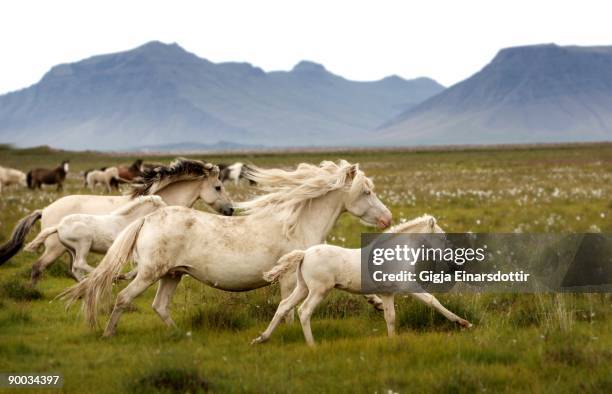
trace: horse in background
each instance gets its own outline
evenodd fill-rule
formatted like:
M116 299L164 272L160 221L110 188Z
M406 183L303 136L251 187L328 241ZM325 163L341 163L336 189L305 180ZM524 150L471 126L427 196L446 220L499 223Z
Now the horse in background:
M237 185L241 179L248 179L251 186L257 183L251 179L245 176L249 170L248 166L240 162L235 163L230 165L222 163L218 164L220 171L220 180L223 182L228 181L226 180L233 181Z
M131 166L119 165L117 168L119 172L119 177L127 181L132 181L141 175L144 169L143 164L143 159L138 159L133 162Z
M26 174L18 170L4 167L0 167L0 192L2 192L3 188L7 186L14 185L18 185L27 186Z
M65 159L59 166L52 170L41 168L32 169L27 173L26 180L27 184L30 189L42 189L42 184L50 185L54 184L58 184L57 190L59 191L63 190L63 183L69 170L69 161Z
M117 167L109 167L102 170L95 170L87 172L85 182L91 191L94 191L97 184L100 184L106 187L107 191L110 193L112 190L112 188L119 189L118 185L119 181L125 182L129 182L119 177L119 171Z

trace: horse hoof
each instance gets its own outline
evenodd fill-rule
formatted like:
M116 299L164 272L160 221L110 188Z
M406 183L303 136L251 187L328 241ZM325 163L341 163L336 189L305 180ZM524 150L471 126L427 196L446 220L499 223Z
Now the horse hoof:
M473 325L468 321L463 319L462 319L458 322L461 327L466 328L472 328Z
M264 342L268 339L262 336L258 336L258 337L254 339L251 341L251 345L259 344Z

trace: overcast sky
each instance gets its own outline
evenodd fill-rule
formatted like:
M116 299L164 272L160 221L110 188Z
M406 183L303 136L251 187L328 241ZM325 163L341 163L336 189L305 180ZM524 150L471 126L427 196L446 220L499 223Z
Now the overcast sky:
M465 78L482 68L501 47L554 42L559 44L596 45L612 45L612 1L567 1L518 0L448 1L373 1L306 0L302 1L227 0L213 1L68 1L64 0L42 1L16 0L0 2L0 94L35 84L54 64L77 61L92 55L130 49L152 40L176 42L189 51L213 61L247 61L266 70L287 70L300 60L306 59L322 63L330 71L353 80L375 80L393 74L408 78L429 76L448 86Z

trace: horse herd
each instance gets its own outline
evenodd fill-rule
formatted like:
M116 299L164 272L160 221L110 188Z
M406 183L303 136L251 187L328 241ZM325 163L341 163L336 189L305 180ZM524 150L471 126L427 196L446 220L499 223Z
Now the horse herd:
M134 299L156 282L158 286L152 307L167 326L175 326L169 310L173 295L183 275L189 275L211 287L227 291L248 291L279 282L282 300L269 326L253 343L266 341L282 319L293 320L293 307L300 303L299 316L307 344L315 344L310 327L310 318L315 308L333 288L361 294L360 258L358 250L323 244L341 213L348 212L366 224L385 229L391 226L392 214L374 192L374 184L357 165L341 160L337 162L325 161L317 165L302 163L292 170L262 168L238 163L227 167L196 160L180 158L168 165L145 166L140 160L127 168L138 172L129 185L130 193L122 196L72 195L63 197L23 218L16 226L10 239L0 247L0 265L19 252L36 221L41 220L41 232L25 248L29 251L45 250L32 267L32 283L36 284L45 268L67 251L71 257L71 269L78 282L58 295L70 305L82 299L85 318L92 327L97 327L100 310L110 300L114 283L123 279L130 282L118 294L103 336L113 336L122 314ZM230 179L238 182L243 177L262 192L248 201L232 202L223 185L223 180ZM426 215L386 230L390 232L443 233L433 217ZM393 294L364 295L378 309L383 310L389 336L394 335L395 310ZM470 323L444 308L433 295L422 292L413 295L463 327L471 327ZM106 254L96 268L90 267L86 258L89 252ZM219 214L200 211L190 208L199 198ZM120 182L129 181L129 173L118 168L110 177ZM68 172L68 164L63 162L59 169ZM132 270L124 270L130 262Z
M4 187L16 185L42 190L42 185L57 185L57 191L63 190L63 184L69 171L69 160L64 160L56 167L51 169L41 168L35 168L25 173L19 170L0 166L0 193ZM114 189L118 191L120 184L130 183L140 176L144 170L149 170L160 166L160 164L144 163L142 159L136 159L130 166L122 165L107 167L102 167L98 169L89 169L83 172L84 186L94 191L99 184L109 193ZM242 174L246 167L243 163L238 162L230 165L224 164L218 164L220 171L219 176L222 182L229 180L237 182L242 178Z

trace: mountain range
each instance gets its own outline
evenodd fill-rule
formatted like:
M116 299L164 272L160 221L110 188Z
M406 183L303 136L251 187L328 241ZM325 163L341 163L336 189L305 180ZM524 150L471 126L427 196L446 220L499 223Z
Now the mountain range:
M547 44L501 49L490 63L470 77L446 89L430 78L404 79L394 76L371 82L352 81L331 73L318 63L301 61L292 70L266 72L248 63L214 63L188 52L176 44L166 44L154 41L128 51L96 56L77 62L55 66L37 83L27 88L0 96L0 142L28 146L45 144L61 148L111 150L188 150L192 147L248 149L253 147L384 146L520 143L612 140L612 47L584 47Z
M514 143L544 142L599 141L612 139L612 47L582 47L548 44L508 48L501 50L490 63L474 75L413 107L383 125L374 133L381 145Z
M55 66L37 83L25 89L0 96L0 141L25 146L46 144L61 148L114 150L128 147L169 145L191 141L212 146L221 141L247 145L288 146L311 145L347 145L403 111L442 91L443 87L432 79L422 78L407 80L394 76L371 82L350 81L326 70L322 65L307 61L300 62L290 71L266 72L247 63L214 63L188 52L176 44L151 42L137 48L123 52L96 56L74 63Z

